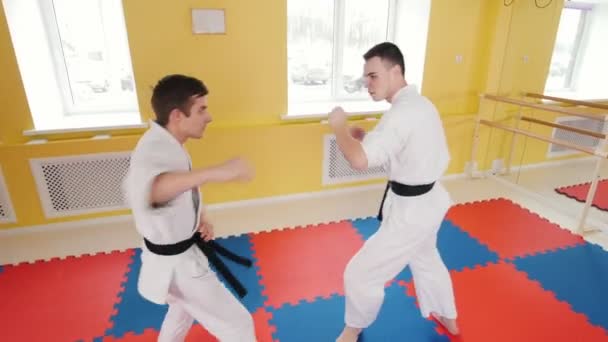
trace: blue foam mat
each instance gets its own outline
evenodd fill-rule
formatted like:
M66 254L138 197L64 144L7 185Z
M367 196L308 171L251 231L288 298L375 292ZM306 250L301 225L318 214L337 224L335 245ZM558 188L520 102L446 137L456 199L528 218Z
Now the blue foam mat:
M544 289L553 292L558 299L569 303L573 310L586 315L592 324L608 329L608 297L607 293L608 287L608 252L596 245L586 243L586 244L536 255L515 259L514 263L517 268L527 273L531 279L538 281Z

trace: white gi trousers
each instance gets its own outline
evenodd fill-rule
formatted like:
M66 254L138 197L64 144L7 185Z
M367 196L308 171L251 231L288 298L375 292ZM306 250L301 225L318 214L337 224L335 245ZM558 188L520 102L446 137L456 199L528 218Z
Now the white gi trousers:
M199 264L194 267L191 263L177 265L169 289L167 300L169 307L168 311L162 324L158 340L160 342L180 342L184 340L195 319L221 342L256 342L254 325L251 315L238 299L229 291L208 266ZM202 255L202 262L207 259Z
M383 220L378 231L367 240L363 246L347 265L344 275L344 281L346 302L345 319L346 325L355 328L366 328L374 322L384 299L385 284L396 276L409 264L413 278L422 317L428 317L432 311L447 318L455 319L457 315L451 279L448 271L440 256L436 246L438 230L451 202L447 193L440 183L436 183L434 188L428 193L415 197L402 197L388 191L383 210Z

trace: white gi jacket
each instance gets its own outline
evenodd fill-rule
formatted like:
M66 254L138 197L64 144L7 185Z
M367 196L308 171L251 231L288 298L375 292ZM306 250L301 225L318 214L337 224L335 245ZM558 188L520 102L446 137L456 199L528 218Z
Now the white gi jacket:
M362 144L370 168L383 165L388 172L389 180L409 185L415 185L426 184L439 181L449 165L450 157L446 139L440 116L434 105L425 97L419 94L415 86L407 85L398 91L393 97L390 109L383 115L374 129L366 134ZM438 182L433 189L425 195L413 197L400 197L389 191L385 205L390 207L391 202L399 206L401 213L408 218L409 223L423 223L437 220L437 215L451 206L449 195Z
M185 149L167 130L151 120L149 130L142 136L132 154L129 169L123 184L125 197L132 211L137 231L144 237L154 244L172 244L190 238L198 226L199 214L202 202L198 188L194 189L195 193L188 190L161 207L153 208L149 203L152 182L159 174L175 171L188 171L191 167L191 160ZM138 282L138 290L143 297L157 304L165 304L173 275L178 266L200 274L210 271L206 257L195 245L182 254L174 256L164 256L153 254L142 243L142 264Z
M383 208L383 220L378 230L364 244L348 264L345 271L345 323L351 327L366 328L375 321L384 300L383 292L386 282L398 275L406 265L410 265L416 288L418 300L423 317L428 317L432 311L449 318L457 317L451 281L447 268L443 263L436 245L437 232L451 203L449 194L438 181L448 166L449 154L441 120L436 108L412 86L408 85L400 90L393 96L392 105L372 131L365 135L362 145L370 167L385 166L390 180L409 185L418 185L437 182L429 192L416 196L400 196L388 190Z

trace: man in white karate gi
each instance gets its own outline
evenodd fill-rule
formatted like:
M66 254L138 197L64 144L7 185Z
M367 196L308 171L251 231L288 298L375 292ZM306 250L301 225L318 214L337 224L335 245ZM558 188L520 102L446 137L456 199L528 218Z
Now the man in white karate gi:
M169 75L160 80L154 88L151 103L157 119L150 122L151 127L141 138L132 154L130 167L124 182L125 196L132 210L137 231L143 236L145 243L142 249L142 264L138 282L138 290L145 299L158 304L168 304L168 310L159 334L159 341L183 341L195 319L221 341L247 342L255 340L253 320L246 308L227 289L209 266L209 262L204 253L194 244L186 242L199 232L205 242L213 239L213 228L204 212L198 186L212 182L245 181L252 179L253 171L243 159L233 159L218 165L206 168L192 169L191 160L184 146L188 139L200 139L211 118L207 105L208 89L199 79L181 75ZM168 247L174 248L168 255L158 254ZM179 246L187 246L179 251Z
M338 106L329 115L329 123L335 135L340 149L353 168L361 170L382 165L387 169L389 180L378 218L382 221L379 229L364 245L347 265L344 275L346 304L345 313L345 328L336 341L356 341L360 332L374 322L384 299L384 285L396 276L408 265L411 269L422 316L427 317L432 316L452 334L458 334L457 315L451 277L436 248L438 230L452 202L448 193L438 181L447 168L450 157L440 116L433 104L404 79L404 57L396 45L387 42L376 45L364 54L364 74L369 94L376 101L387 100L392 107L383 115L374 129L368 133L357 127L349 128L345 112Z

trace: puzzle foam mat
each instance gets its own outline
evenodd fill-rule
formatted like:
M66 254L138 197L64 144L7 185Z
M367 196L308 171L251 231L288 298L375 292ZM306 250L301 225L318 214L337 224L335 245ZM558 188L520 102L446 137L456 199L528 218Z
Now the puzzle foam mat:
M586 202L587 197L591 184L590 182L581 184L573 185L557 188L554 190L558 193L564 195L577 201L582 203ZM593 206L600 210L608 211L608 179L605 179L598 182L596 193L592 202L592 206Z
M451 208L439 232L438 247L453 279L461 336L451 336L433 320L421 317L415 293L415 284L407 267L385 288L386 296L377 320L361 336L360 341L608 341L608 253L506 198L455 205ZM0 267L0 341L156 341L167 307L153 304L142 299L136 290L141 249L130 249L125 251L105 253ZM250 292L242 301L252 315L259 342L335 341L343 326L344 308L342 274L349 259L378 228L379 223L374 217L303 227L296 227L218 239L226 247L253 260L255 265L249 269L227 263ZM205 330L203 322L194 324L185 341L217 341Z

